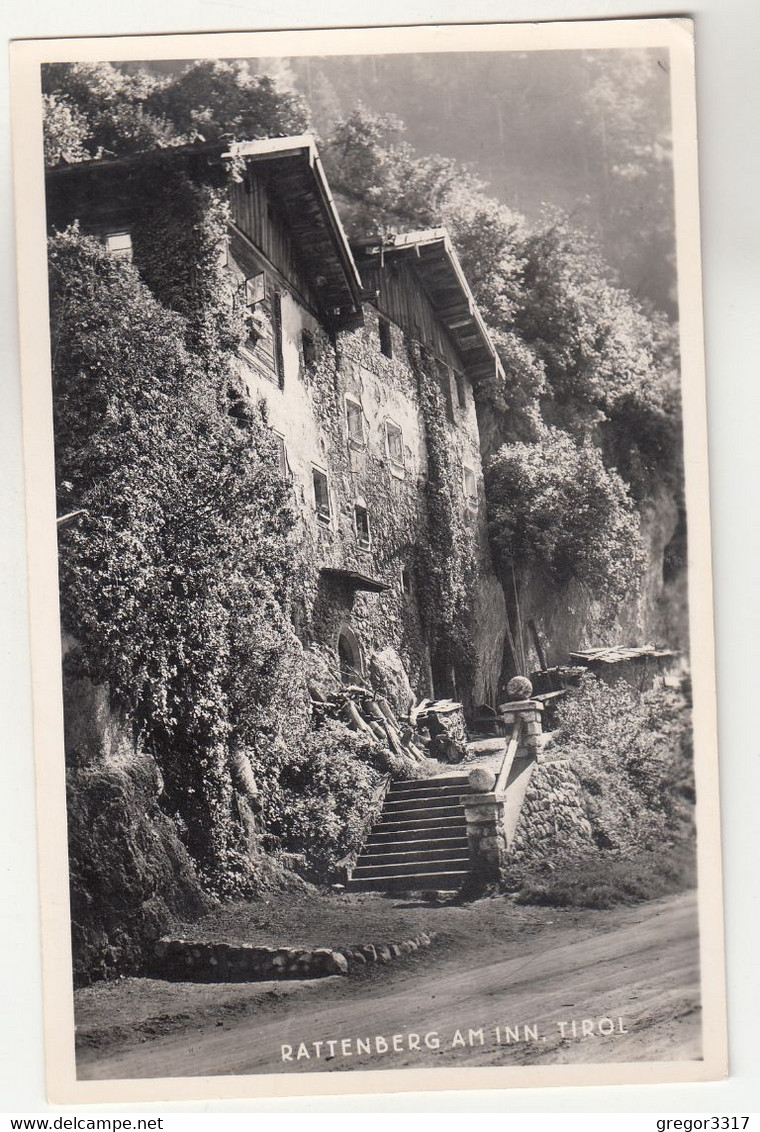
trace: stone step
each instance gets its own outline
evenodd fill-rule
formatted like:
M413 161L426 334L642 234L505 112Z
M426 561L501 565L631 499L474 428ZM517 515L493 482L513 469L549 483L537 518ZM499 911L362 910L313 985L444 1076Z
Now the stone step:
M378 864L364 864L360 862L354 870L352 876L357 879L390 876L394 876L400 873L407 875L430 872L435 870L442 871L468 871L470 862L469 855L449 857L444 861L431 861L420 859L400 863Z
M376 843L370 838L367 842L360 855L371 854L377 856L383 856L394 853L407 853L450 850L468 850L468 842L465 836L432 839L424 838L414 839L381 841Z
M406 823L389 823L387 827L377 825L373 828L367 841L366 845L385 844L391 842L424 841L431 843L444 839L457 838L466 838L466 824L463 818L448 819Z
M417 793L392 797L388 796L385 801L384 808L392 811L400 809L414 809L428 805L459 805L462 793L458 788L446 792L442 791L438 792Z
M381 834L407 831L411 829L421 831L434 828L455 828L459 831L466 832L466 824L464 816L460 811L452 814L441 814L430 816L416 815L411 819L403 819L382 821L373 827L372 834Z
M347 886L350 891L384 891L388 892L415 891L435 889L446 891L457 891L469 877L469 869L457 870L434 871L414 874L405 872L383 877L352 879Z
M463 817L463 810L461 806L444 802L439 805L422 802L418 805L411 805L398 807L384 806L381 815L381 824L388 822L396 822L438 818Z
M443 863L449 861L460 861L469 858L468 845L457 842L453 845L442 848L416 848L408 850L401 850L394 846L390 851L381 853L373 852L361 852L354 871L355 875L359 869L390 866L394 866L400 863L421 864Z
M394 782L390 788L389 795L410 792L421 788L437 790L443 788L450 788L466 786L468 779L466 774L443 776L439 778L412 779Z
M386 802L396 802L425 797L451 797L457 799L467 792L468 786L468 780L454 784L441 786L436 786L432 784L420 785L410 789L402 790L396 790L392 788L386 796Z

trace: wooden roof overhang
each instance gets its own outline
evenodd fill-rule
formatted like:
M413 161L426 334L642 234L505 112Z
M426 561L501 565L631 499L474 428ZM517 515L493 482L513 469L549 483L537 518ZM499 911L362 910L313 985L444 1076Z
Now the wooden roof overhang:
M336 325L349 325L361 320L362 283L332 197L313 138L309 134L282 138L270 138L233 144L222 157L243 159L247 166L255 166L256 175L264 180L274 205L279 211L295 245L299 257L320 299L326 319Z
M362 251L365 255L378 256L381 260L402 261L408 264L430 301L435 316L445 328L462 360L464 372L473 380L504 375L497 351L475 301L453 245L445 227L396 235L390 242L363 243Z

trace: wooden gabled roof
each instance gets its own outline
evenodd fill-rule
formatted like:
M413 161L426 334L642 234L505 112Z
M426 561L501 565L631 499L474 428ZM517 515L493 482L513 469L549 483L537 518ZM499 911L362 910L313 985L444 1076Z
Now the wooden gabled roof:
M60 166L48 171L47 203L50 223L57 225L70 222L72 209L92 209L96 202L101 213L111 211L122 217L140 206L133 196L130 171L151 162L157 163L174 160L217 165L228 159L237 158L254 167L256 175L265 181L327 316L337 323L360 319L362 284L326 179L313 136L305 135L237 142L203 142ZM97 177L102 183L98 190L86 183Z
M337 321L344 321L361 316L361 281L328 185L313 136L305 134L290 137L265 139L235 143L223 157L243 159L247 165L255 165L257 175L264 180L298 249L299 257L320 294L326 311Z
M446 229L441 227L396 235L388 241L379 241L375 246L362 248L365 254L378 254L383 259L404 260L410 267L430 301L436 318L444 326L462 359L464 370L471 379L504 375L496 349L473 296L453 245Z

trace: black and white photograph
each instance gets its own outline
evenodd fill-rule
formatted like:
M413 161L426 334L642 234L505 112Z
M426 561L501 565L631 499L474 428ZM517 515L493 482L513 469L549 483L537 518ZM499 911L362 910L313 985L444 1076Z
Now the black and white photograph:
M681 19L624 23L443 28L68 41L16 45L17 201L30 218L19 254L30 537L39 539L32 588L43 931L49 1087L56 1100L114 1100L552 1084L715 1080L725 1073L719 834L691 24Z

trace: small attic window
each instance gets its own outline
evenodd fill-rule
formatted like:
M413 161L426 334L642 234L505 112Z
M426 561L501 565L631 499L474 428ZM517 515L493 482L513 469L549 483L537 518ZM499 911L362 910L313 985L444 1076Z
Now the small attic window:
M380 347L381 353L388 358L392 358L393 352L392 340L390 323L385 319L380 317L378 321L378 327Z
M126 231L118 231L105 234L104 241L107 252L114 257L124 259L131 262L133 257L132 240L130 232Z
M369 549L371 544L371 538L369 518L366 506L362 501L357 501L354 508L354 519L356 536L358 544L362 549Z

